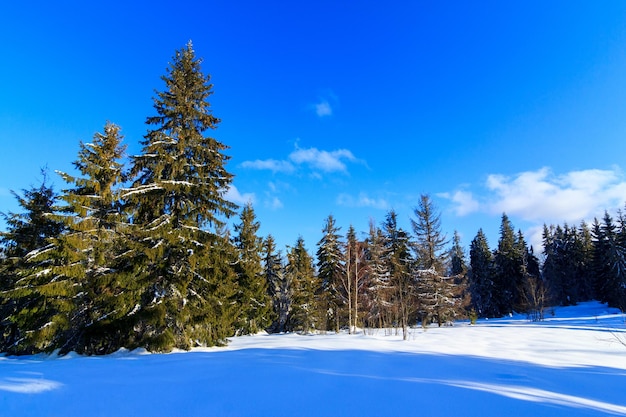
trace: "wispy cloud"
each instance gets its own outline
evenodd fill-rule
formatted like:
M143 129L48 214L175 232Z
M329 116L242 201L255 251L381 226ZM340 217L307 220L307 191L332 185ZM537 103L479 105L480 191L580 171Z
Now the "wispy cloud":
M276 196L271 196L265 201L264 206L272 210L277 210L283 208L283 202Z
M459 216L464 216L472 213L478 211L480 207L480 203L475 199L471 192L466 191L462 190L458 190L452 193L442 193L437 195L450 200L455 204L454 209L455 213Z
M347 173L347 162L356 163L365 163L355 157L351 151L346 149L340 149L331 151L321 150L314 147L308 148L300 148L296 146L296 149L289 154L286 160L278 160L274 159L247 161L243 162L240 166L244 168L260 170L268 170L277 173L292 173L296 171L298 167L307 167L312 170L317 172L316 176L319 177L319 172L326 173L340 172Z
M349 207L369 207L382 210L388 210L390 207L389 203L384 199L382 198L373 198L369 197L366 193L361 193L357 196L353 196L349 194L343 193L339 194L336 201L338 205Z
M248 203L254 204L256 200L255 193L242 193L233 185L231 185L225 194L224 198L227 200L239 205L244 205Z
M314 105L317 116L322 117L330 116L333 114L333 110L330 104L327 100L323 99L321 102L317 103Z
M275 173L278 172L290 173L295 171L295 167L289 161L285 161L270 159L265 160L244 161L241 165L241 167L250 169L263 170L269 170Z
M345 161L355 162L357 159L352 153L352 152L346 149L342 149L331 151L318 150L317 148L302 149L298 148L289 155L289 159L298 165L305 164L314 169L320 170L324 172L347 172Z
M486 195L479 197L465 190L442 194L455 204L454 210L460 217L477 211L492 214L500 214L504 212L530 222L574 222L600 215L606 210L612 210L622 207L626 199L626 179L619 169L606 170L594 169L574 171L559 175L554 174L550 168L545 167L535 171L527 171L511 176L496 174L489 175L485 182Z

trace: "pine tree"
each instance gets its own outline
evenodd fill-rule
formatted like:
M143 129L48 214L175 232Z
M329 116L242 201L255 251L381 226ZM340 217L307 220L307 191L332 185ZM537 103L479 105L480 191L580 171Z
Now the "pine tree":
M334 328L337 333L339 331L340 309L345 302L345 297L341 292L346 277L344 254L343 256L341 237L339 233L340 228L336 226L335 220L333 216L329 215L322 230L323 235L317 245L318 249L316 254L318 277L320 284L320 292L319 301L320 305L324 306L323 310L327 313L324 322L320 323L323 330Z
M276 251L276 246L273 236L269 235L263 242L263 252L264 274L268 287L273 306L274 316L274 322L271 327L273 331L281 333L286 331L288 317L291 307L293 295L293 291L291 277L284 272L281 253Z
M626 261L625 257L626 251L622 244L622 239L619 234L618 229L609 213L606 211L601 224L596 218L593 225L594 251L594 270L597 282L597 293L601 302L606 302L611 306L626 310Z
M370 221L368 237L366 241L366 252L365 257L368 268L368 276L366 289L365 293L368 300L368 308L367 323L371 326L382 328L391 325L392 288L390 279L385 246L385 239L381 228L376 226L374 222Z
M450 276L462 276L466 274L468 269L466 262L466 256L465 251L462 247L460 237L457 231L455 229L453 237L453 244L448 256L450 260L450 264L449 273Z
M134 220L135 248L126 255L142 266L137 280L141 282L143 294L134 327L138 343L152 350L167 351L175 347L188 348L193 345L210 345L221 343L237 316L222 307L227 300L219 299L224 294L230 294L236 285L232 268L228 263L237 259L229 259L235 250L219 232L226 219L235 213L236 205L226 200L225 195L234 177L225 168L228 157L223 153L228 147L206 134L208 130L215 129L219 121L211 112L208 98L213 94L209 76L203 74L190 41L185 48L176 52L166 76L162 77L167 89L156 94L154 105L157 115L146 119L151 128L144 138L142 154L134 157L131 173L136 180L122 195ZM198 332L202 326L220 331Z
M443 274L447 256L447 254L444 250L447 241L446 237L441 230L441 215L436 212L436 208L429 195L421 195L419 205L414 211L415 219L411 219L415 242L414 247L416 258L420 269L429 269L433 268L437 274Z
M494 265L493 256L488 244L486 236L481 228L470 244L470 268L468 273L470 294L472 298L472 303L477 313L482 317L495 317L499 315L494 285Z
M289 330L305 332L309 332L315 329L317 324L315 319L317 307L315 303L315 291L318 286L313 264L313 259L308 253L305 247L303 238L299 237L294 247L290 248L287 253L287 262L285 274L290 277L293 287L292 307L289 317Z
M138 300L138 292L133 290L134 283L121 280L116 263L117 256L123 252L125 238L122 231L129 224L122 212L119 197L119 187L125 178L121 161L124 156L125 146L121 145L120 127L107 121L102 133L95 133L92 143L80 143L80 149L74 165L81 175L77 177L61 172L61 176L72 188L64 190L61 198L65 203L64 216L59 216L68 231L54 240L54 249L51 253L60 260L59 265L50 269L57 280L62 276L78 293L72 298L76 307L70 315L71 328L61 349L65 351L73 350L82 353L109 353L123 347L127 340L120 334L124 332L119 327L119 321L132 311Z
M262 239L256 235L261 225L256 219L253 206L249 203L243 208L240 218L241 223L234 226L236 234L234 241L240 257L236 265L237 278L239 286L239 303L244 311L237 329L244 334L253 334L268 327L271 323L272 304L268 294L267 282L263 274L262 255Z
M416 293L415 282L413 272L414 259L411 255L410 246L410 237L404 230L398 227L397 222L397 214L393 210L388 213L385 221L383 225L383 230L385 254L385 259L389 276L389 284L392 290L392 298L391 302L394 308L395 322L401 326L404 340L408 339L408 328L410 320L416 309Z
M521 289L523 282L523 276L521 272L522 254L518 245L513 227L507 215L503 213L500 231L500 237L494 258L495 269L494 272L494 285L495 299L497 303L499 315L509 314L513 311L514 307L520 299L519 287Z
M53 281L48 275L47 268L53 263L47 259L40 261L35 258L51 249L50 241L63 232L63 224L53 218L58 209L57 204L58 196L47 182L47 174L43 169L41 185L23 191L23 197L12 191L23 212L3 214L8 230L0 234L0 241L3 247L2 254L0 293L0 330L2 338L0 346L0 351L12 354L27 354L53 350L59 343L59 337L69 326L66 313L70 307L67 302L67 295L62 292L66 287Z

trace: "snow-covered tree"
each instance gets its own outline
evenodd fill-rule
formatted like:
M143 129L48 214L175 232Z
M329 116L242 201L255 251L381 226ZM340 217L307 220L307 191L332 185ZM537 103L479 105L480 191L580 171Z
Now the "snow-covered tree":
M268 287L273 306L274 316L274 322L271 327L274 332L282 332L286 331L287 322L292 303L293 293L293 287L290 275L285 274L280 251L277 252L275 242L273 236L269 235L263 242L263 258L264 274Z
M316 254L318 277L320 284L318 299L323 311L327 313L321 324L322 330L333 328L339 332L340 310L345 302L345 298L342 294L342 284L345 280L346 273L344 255L342 251L342 246L341 237L339 233L340 228L336 226L335 218L330 214L325 222L322 232L323 236L317 244L318 249Z
M256 236L261 224L256 220L253 206L249 203L244 206L240 216L240 223L234 226L236 234L234 241L239 257L236 266L239 294L239 301L242 311L237 330L244 334L255 333L268 327L271 323L272 304L268 294L267 282L263 273L262 256L262 238Z
M48 275L49 267L54 264L54 260L41 255L52 249L51 240L59 236L63 231L63 224L56 219L58 197L52 186L48 185L46 171L42 170L42 184L23 191L23 196L12 192L23 212L3 214L8 230L0 234L0 242L2 246L2 256L0 266L0 350L12 354L27 354L54 349L59 343L60 336L69 326L67 314L73 307L68 300L72 289L60 282L56 282Z
M143 285L143 299L136 314L135 330L140 344L159 351L220 343L232 329L227 329L237 317L225 317L226 311L222 307L227 300L220 299L217 294L230 293L235 283L230 280L236 275L228 271L232 249L219 231L237 207L224 197L234 177L225 169L229 157L224 154L227 146L208 135L208 131L215 129L219 121L212 113L208 99L213 94L209 76L202 73L201 64L190 42L182 49L177 51L163 79L166 90L157 93L154 99L155 116L146 118L149 129L142 142L142 154L133 157L131 174L135 182L121 194L132 214L136 246L126 255L142 265L137 278ZM202 328L221 329L212 332L198 331ZM217 270L222 270L222 275L214 275Z
M291 282L293 290L292 303L288 321L290 330L305 332L309 332L316 329L316 315L317 309L315 296L315 292L318 287L317 279L313 263L313 259L306 250L303 238L299 237L294 247L289 248L287 255L287 263L285 267L285 274Z
M496 296L494 288L494 269L493 256L488 244L487 238L482 229L480 229L470 245L470 266L468 274L469 282L469 289L474 308L479 316L484 317L494 317L498 315L498 310Z

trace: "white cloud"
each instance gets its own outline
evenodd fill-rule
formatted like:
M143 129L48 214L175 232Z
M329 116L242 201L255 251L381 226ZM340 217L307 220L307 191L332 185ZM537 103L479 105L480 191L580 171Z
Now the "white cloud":
M339 194L336 201L338 205L349 207L369 207L382 210L386 210L390 208L389 203L385 199L379 198L380 199L371 198L364 193L360 193L359 195L355 197L345 193L341 193L343 194Z
M269 170L273 172L291 173L295 172L298 166L306 166L315 171L320 171L325 173L338 172L347 172L347 167L346 162L360 163L364 164L366 163L356 158L350 150L344 149L333 150L333 151L320 150L314 147L305 149L296 146L296 149L289 154L287 160L280 160L270 159L264 160L244 161L240 166L244 168L260 170ZM314 173L314 177L319 177L319 173Z
M500 213L505 212L531 222L576 222L599 215L605 210L610 210L623 206L626 196L626 181L619 169L609 170L601 170L597 169L574 171L561 175L554 175L549 168L543 168L537 171L522 172L513 177L507 177L500 175L489 175L485 186L494 194L486 209L492 213Z
M289 155L290 160L297 164L305 164L314 169L318 169L325 172L346 172L347 170L346 164L342 161L346 160L353 162L358 161L352 153L352 152L346 149L342 149L331 151L318 150L317 148L312 148L304 149L298 148Z
M276 160L272 159L266 160L244 161L241 165L241 167L246 168L260 170L269 170L275 173L278 172L290 173L295 171L295 167L291 163L287 161Z
M480 210L480 203L476 200L471 192L459 190L451 194L449 193L442 193L437 195L450 200L457 205L454 208L455 213L459 216L464 216Z
M321 117L330 116L331 116L333 112L332 108L330 104L327 100L323 100L319 103L315 104L315 109L317 116Z
M454 209L457 215L461 216L476 212L498 215L505 213L510 216L515 216L529 222L560 223L564 222L575 223L601 215L606 210L612 210L623 207L626 197L626 179L619 169L605 170L594 169L574 171L559 175L554 174L550 168L545 167L538 170L522 172L512 176L497 174L489 175L484 185L488 193L480 198L471 192L464 190L441 194L441 196L450 200L455 204Z
M240 193L238 189L232 184L227 191L224 197L227 200L239 205L244 205L248 203L254 204L256 198L254 193Z
M269 199L265 201L265 206L270 209L275 210L281 209L284 206L282 202L278 197L274 196Z

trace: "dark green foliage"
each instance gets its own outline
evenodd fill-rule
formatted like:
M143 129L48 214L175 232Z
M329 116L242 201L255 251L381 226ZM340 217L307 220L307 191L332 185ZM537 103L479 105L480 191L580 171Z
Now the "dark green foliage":
M318 242L317 259L317 268L320 285L318 292L318 303L326 314L320 324L323 331L332 328L339 332L340 313L340 309L344 304L346 299L345 294L342 297L343 283L346 273L344 256L342 250L341 236L338 233L340 229L336 226L334 217L329 215L322 230L323 238Z
M522 288L524 281L524 277L522 272L523 256L523 249L519 244L511 223L507 215L503 213L500 231L500 237L494 257L494 294L497 301L497 311L499 316L513 312L515 306L520 304L521 299L520 288Z
M50 273L50 267L55 261L43 255L51 250L51 240L63 233L63 224L55 219L57 195L47 183L47 178L44 170L41 185L23 191L23 196L13 193L24 212L3 214L9 230L0 234L0 240L3 246L0 270L0 329L1 333L0 350L11 354L26 354L51 350L58 345L60 334L69 327L65 313L71 308L66 300L72 295L62 280L54 281Z
M449 274L451 276L462 276L466 274L468 269L467 264L465 251L461 244L460 236L455 229L453 237L453 243L452 247L449 252L449 261L450 259Z
M496 317L499 313L494 286L494 262L492 253L488 245L487 239L482 229L480 229L470 245L470 268L468 273L469 283L469 288L473 306L480 317Z
M294 247L290 248L287 253L287 263L285 269L285 274L292 283L293 293L290 313L288 319L288 323L287 330L294 331L309 332L317 328L315 313L317 310L315 294L318 285L313 264L313 260L305 248L303 238L299 237Z
M606 211L601 224L596 218L592 227L593 245L593 271L595 275L596 285L596 293L600 301L606 302L611 306L619 308L623 311L626 310L626 249L624 245L623 229L626 228L620 212L620 228L618 228L609 214Z
M225 224L223 219L233 215L236 205L223 198L234 177L224 169L228 158L222 152L228 147L206 135L208 130L215 129L219 120L211 114L208 99L212 93L210 77L202 72L190 42L186 47L176 53L166 76L162 77L167 89L154 97L154 105L157 115L146 119L151 128L145 136L142 154L133 158L132 176L136 178L131 188L125 190L122 196L131 212L134 224L134 245L126 255L143 265L136 278L142 285L142 301L133 328L138 329L138 338L156 350L169 350L175 347L186 348L195 345L210 345L222 342L225 327L234 324L237 314L220 306L220 292L230 294L236 285L232 264L237 260L227 238L217 231ZM197 331L204 326L210 330Z
M416 293L415 282L413 273L414 260L411 254L411 246L409 236L404 230L398 227L396 214L393 210L388 213L385 221L383 225L384 247L384 258L389 276L389 283L391 290L391 303L393 307L394 322L400 325L403 331L403 337L405 341L408 336L408 328L410 320L416 309Z
M257 235L260 225L256 218L252 205L248 204L243 208L240 218L241 223L234 226L236 234L234 241L239 257L235 267L239 291L238 301L242 308L242 312L237 325L237 333L248 334L253 334L265 329L271 324L272 320L271 314L272 310L272 305L269 297L267 281L263 273L262 256L262 239Z
M447 241L446 237L441 230L441 215L437 213L436 208L431 198L427 195L421 195L419 205L414 211L415 219L411 219L415 242L414 247L418 268L424 270L433 268L437 274L443 274L446 261L448 255L444 250Z
M285 273L282 262L282 256L279 250L277 253L275 242L273 236L269 235L263 242L263 253L264 275L268 286L269 292L272 302L274 314L274 321L271 326L271 330L275 332L283 332L287 330L287 322L293 299L293 288L291 276Z

